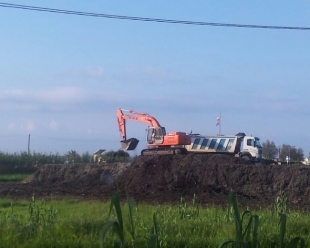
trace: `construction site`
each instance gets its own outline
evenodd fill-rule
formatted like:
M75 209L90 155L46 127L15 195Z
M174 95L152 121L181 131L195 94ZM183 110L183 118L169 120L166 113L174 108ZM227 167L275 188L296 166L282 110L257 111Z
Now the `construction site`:
M199 155L191 154L184 155L138 156L130 163L103 163L81 164L47 164L42 166L33 174L22 182L0 183L0 197L15 199L30 199L34 194L37 198L52 199L70 199L91 201L95 200L104 201L109 201L112 192L117 190L125 201L126 190L138 203L163 204L177 204L182 197L190 201L195 194L202 206L226 206L230 190L236 191L240 206L255 208L272 206L280 191L285 191L290 208L305 209L310 208L310 167L299 165L257 165L253 164L247 165L236 163L236 158L228 155L216 154L205 154Z
M153 116L131 110L118 109L116 113L121 138L120 143L123 151L131 151L136 149L139 140L132 138L127 139L126 120L142 122L148 125L147 140L147 148L142 150L140 155L135 157L131 162L107 162L100 159L101 153L106 150L98 150L94 155L93 163L83 164L48 164L40 165L34 173L21 182L13 182L1 183L0 192L0 197L19 199L29 199L34 195L45 200L70 198L70 199L91 201L96 200L109 202L112 192L118 191L124 200L127 193L138 202L154 204L177 204L181 198L190 201L194 196L198 198L199 203L205 206L226 206L229 193L232 189L237 193L239 204L245 207L259 208L264 207L272 207L278 195L284 192L291 208L306 209L310 208L310 167L303 165L280 165L276 163L267 165L262 162L262 148L259 138L241 133L234 135L215 135L211 136L181 132L167 132Z

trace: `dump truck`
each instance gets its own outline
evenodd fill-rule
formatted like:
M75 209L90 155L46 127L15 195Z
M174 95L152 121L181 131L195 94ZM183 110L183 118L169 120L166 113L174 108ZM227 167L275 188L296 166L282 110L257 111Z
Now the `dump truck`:
M226 154L234 156L239 158L244 163L259 163L262 158L262 147L260 143L260 139L258 137L248 136L244 133L239 133L235 135L217 135L213 136L196 134L191 134L191 144L183 146L187 151L189 153L204 154L208 153L221 154Z

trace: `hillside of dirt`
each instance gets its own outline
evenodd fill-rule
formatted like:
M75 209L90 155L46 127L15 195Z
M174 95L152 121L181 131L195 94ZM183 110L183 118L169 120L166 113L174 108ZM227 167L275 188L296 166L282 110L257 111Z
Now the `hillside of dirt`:
M188 200L192 199L195 193L203 205L226 205L229 193L232 189L236 191L240 205L257 207L264 206L271 206L281 189L286 193L291 207L296 207L300 209L310 208L310 167L291 165L244 165L236 163L235 158L224 155L165 155L161 156L154 156L136 157L132 163L93 164L57 165L45 165L21 183L0 183L0 197L5 197L18 199L23 198L31 198L32 194L47 199L61 199L66 197L83 200L109 200L112 192L117 189L125 197L125 189L137 202L160 203L178 203L181 196Z

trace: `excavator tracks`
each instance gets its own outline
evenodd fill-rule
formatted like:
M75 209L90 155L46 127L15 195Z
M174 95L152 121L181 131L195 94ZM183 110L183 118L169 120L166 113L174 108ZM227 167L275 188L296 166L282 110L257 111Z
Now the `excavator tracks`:
M141 155L144 156L161 155L177 155L175 154L185 155L187 154L187 150L184 148L180 148L169 147L165 148L159 148L145 149L141 151Z

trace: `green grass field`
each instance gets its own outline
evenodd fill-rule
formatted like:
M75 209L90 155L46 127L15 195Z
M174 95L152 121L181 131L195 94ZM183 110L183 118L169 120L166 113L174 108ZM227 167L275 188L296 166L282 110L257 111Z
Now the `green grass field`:
M291 248L298 247L310 247L310 213L306 212L301 213L289 211L284 193L280 192L274 206L269 209L263 209L254 212L247 209L239 209L237 201L234 194L229 196L227 209L199 206L194 195L192 202L186 202L181 198L178 206L166 205L150 205L135 203L129 196L121 202L118 195L113 195L110 202L101 202L97 201L87 202L71 200L53 201L46 202L42 199L36 199L30 196L28 201L16 201L9 199L0 199L0 247L150 247L154 248L167 247L283 247ZM28 174L1 174L0 182L21 181L30 175Z
M0 182L4 182L17 181L21 181L25 179L26 178L32 174L26 173L21 173L19 174L0 174Z
M93 202L80 202L73 200L51 201L47 202L37 199L32 199L29 195L29 201L13 201L9 199L0 199L0 247L144 247L221 247L246 247L309 247L310 241L310 214L293 212L281 215L276 211L264 209L257 211L250 212L245 209L239 210L236 202L232 201L230 210L211 207L203 208L196 203L180 201L179 206L165 205L154 206L136 203L129 200L121 204L117 197L111 203ZM289 246L288 244L294 237L302 237L305 242L305 246ZM285 227L283 221L280 216L285 216ZM225 244L224 240L231 240Z

